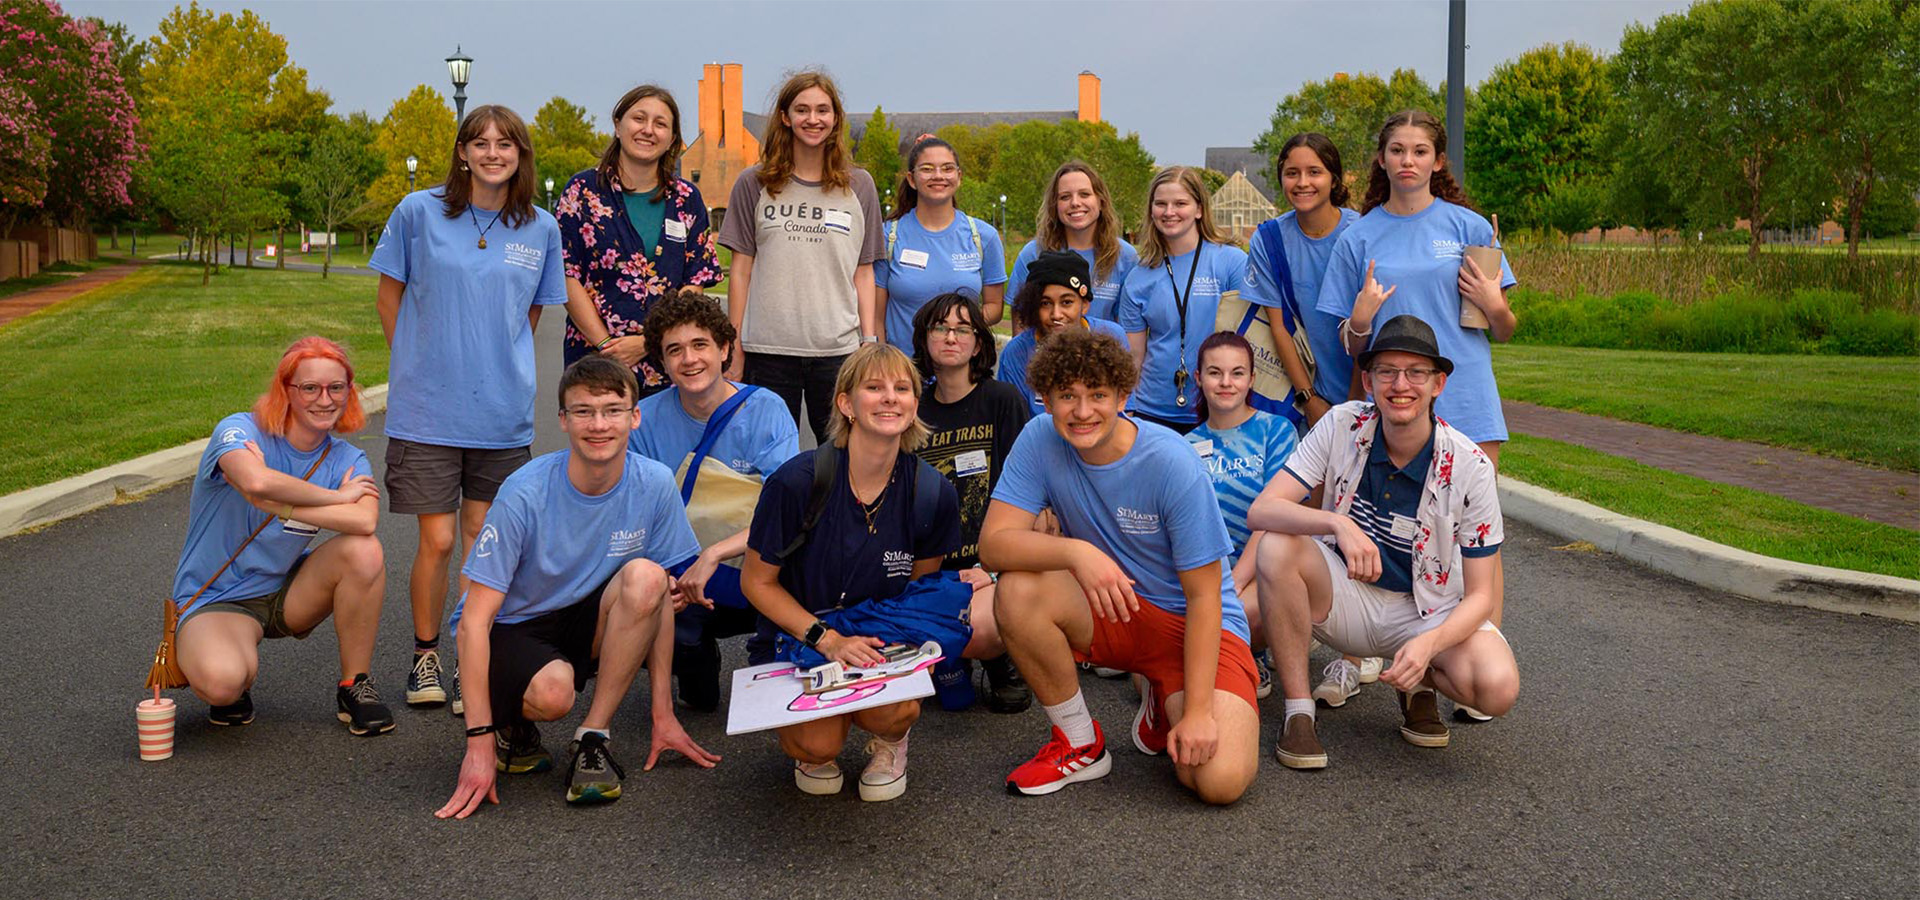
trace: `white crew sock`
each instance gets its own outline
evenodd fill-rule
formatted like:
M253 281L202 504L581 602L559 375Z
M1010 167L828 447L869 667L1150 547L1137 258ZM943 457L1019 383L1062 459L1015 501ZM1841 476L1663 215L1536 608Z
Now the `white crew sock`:
M1095 726L1082 692L1076 691L1072 697L1058 705L1042 706L1052 724L1060 729L1070 744L1077 748L1092 744L1095 739Z
M581 726L575 731L573 740L577 742L583 738L588 732L597 732L601 734L603 738L610 742L610 729L606 728L596 728Z
M1283 706L1283 727L1286 720L1295 715L1307 715L1311 720L1315 718L1316 708L1315 701L1310 698L1301 699L1291 698L1285 698Z

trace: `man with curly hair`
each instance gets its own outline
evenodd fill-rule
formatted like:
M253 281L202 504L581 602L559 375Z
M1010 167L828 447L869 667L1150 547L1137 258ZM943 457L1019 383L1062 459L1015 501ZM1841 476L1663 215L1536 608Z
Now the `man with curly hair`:
M1113 339L1085 331L1066 331L1042 345L1028 368L1029 382L1046 403L1047 414L1031 420L1011 450L982 529L981 558L987 567L1001 572L995 611L1004 640L1052 723L1052 740L1007 778L1009 792L1036 796L1106 775L1112 766L1103 735L1078 688L1076 660L1133 672L1142 695L1132 741L1145 754L1170 753L1178 780L1208 804L1231 804L1243 794L1257 772L1259 725L1248 621L1229 575L1232 547L1203 462L1182 437L1169 429L1122 415L1139 375L1127 350ZM1034 518L1049 507L1059 519L1061 537L1033 532Z

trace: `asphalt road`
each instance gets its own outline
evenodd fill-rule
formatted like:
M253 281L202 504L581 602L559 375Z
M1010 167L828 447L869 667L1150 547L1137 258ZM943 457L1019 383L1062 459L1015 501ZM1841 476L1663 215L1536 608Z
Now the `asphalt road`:
M1399 739L1391 690L1376 685L1320 722L1333 767L1318 773L1289 772L1266 755L1254 789L1231 809L1204 808L1177 786L1165 761L1138 756L1124 739L1134 698L1123 682L1088 681L1090 703L1115 740L1114 774L1043 799L1008 797L1000 782L1046 735L1044 715L928 712L913 733L910 791L887 805L799 795L769 735L724 736L724 713L682 717L697 740L726 758L711 772L679 760L642 775L648 700L637 690L615 720L615 753L629 768L625 799L603 809L568 809L557 773L503 779L502 804L461 823L431 817L452 790L463 739L447 712L398 709L399 729L381 738L351 738L333 716L333 629L264 646L255 725L219 730L184 691L176 758L152 765L136 759L132 720L183 530L189 492L182 486L0 542L0 578L10 616L0 635L0 673L15 698L0 707L0 743L13 783L0 794L0 897L694 896L703 897L1232 897L1363 894L1396 897L1913 897L1920 882L1919 630L1895 622L1765 605L1704 591L1509 522L1507 629L1522 667L1522 702L1506 720L1456 727L1450 749L1418 750ZM382 521L390 581L374 675L396 707L409 645L405 586L416 534L408 517ZM558 316L542 325L541 450L557 447L548 392L557 372ZM546 728L548 748L560 753L576 720ZM1263 703L1266 747L1276 740L1277 696ZM385 447L376 425L359 442L377 461ZM856 774L863 760L856 742L842 760Z

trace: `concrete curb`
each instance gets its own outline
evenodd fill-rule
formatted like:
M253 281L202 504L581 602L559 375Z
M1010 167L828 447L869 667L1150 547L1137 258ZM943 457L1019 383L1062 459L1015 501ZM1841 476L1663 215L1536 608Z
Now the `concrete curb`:
M1920 622L1920 581L1781 560L1714 543L1667 526L1630 517L1505 476L1499 477L1499 497L1503 514L1571 540L1587 541L1599 549L1702 586L1761 601Z
M132 497L151 492L192 476L207 443L205 438L62 480L0 497L0 538L48 524ZM369 417L384 410L388 388L383 384L362 390L362 405Z

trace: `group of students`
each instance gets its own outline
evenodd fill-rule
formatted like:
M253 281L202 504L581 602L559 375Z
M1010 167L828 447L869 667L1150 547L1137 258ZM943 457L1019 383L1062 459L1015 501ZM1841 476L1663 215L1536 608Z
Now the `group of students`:
M1487 346L1512 334L1511 272L1483 272L1461 253L1494 237L1446 172L1441 125L1420 110L1396 115L1381 128L1362 215L1349 211L1339 152L1317 133L1288 140L1277 161L1290 212L1259 227L1246 253L1217 234L1197 172L1173 166L1153 178L1142 246L1126 243L1099 173L1075 161L1057 170L1009 278L998 232L953 206L962 171L951 145L929 135L913 141L889 217L844 146L840 94L822 72L800 72L781 87L756 166L739 176L716 238L696 187L674 175L683 146L674 98L653 85L630 90L614 107L615 135L599 164L571 179L551 215L534 205L531 137L511 109L482 105L460 124L447 183L408 195L394 211L371 262L391 357L385 480L343 435L365 423L351 364L339 345L308 337L289 347L255 409L221 420L203 457L175 585L181 667L217 725L248 724L261 638L304 635L332 615L341 646L337 714L359 736L395 727L370 673L385 576L377 505L418 517L419 543L409 581L414 637L404 699L464 716L467 747L445 818L497 801L496 775L551 769L537 723L565 718L589 679L599 681L569 748L566 799L580 804L617 799L625 772L611 753L611 719L643 667L652 697L649 769L668 750L710 767L720 760L689 737L675 709L719 706L722 639L746 634L748 661L875 663L884 644L937 640L950 656L982 661L989 708L1018 713L1037 698L1051 726L1049 741L1005 777L1008 790L1035 796L1107 774L1112 760L1079 686L1079 666L1131 675L1141 698L1130 739L1142 753L1170 755L1178 780L1209 804L1236 801L1257 773L1260 702L1277 678L1284 700L1278 759L1291 768L1325 767L1314 700L1339 707L1372 675L1400 690L1406 741L1445 747L1436 689L1476 719L1506 713L1518 694L1518 671L1501 631L1500 518L1493 474L1504 434ZM905 791L908 736L922 704L909 700L777 730L800 790L821 795L842 790L838 760L854 725L870 734L859 795L885 801ZM544 305L567 306L566 365L555 400L567 448L533 459L534 329ZM1254 387L1255 349L1241 333L1214 330L1220 305L1235 294L1266 308L1289 393L1265 398ZM451 623L460 665L444 668L439 646L451 557L464 547ZM1307 658L1312 638L1342 653L1310 690ZM720 281L716 243L732 249L725 310L700 291ZM1009 301L1018 334L1000 351L991 330ZM820 448L799 452L801 404ZM1490 324L1463 327L1463 299Z

